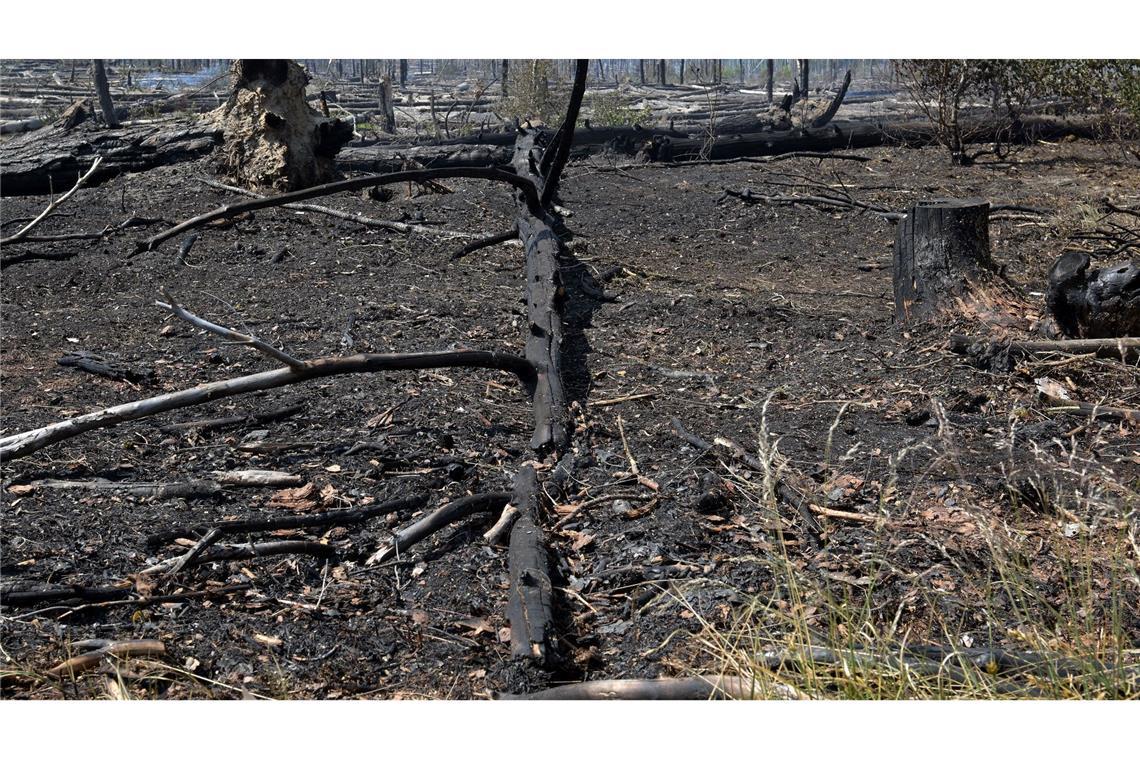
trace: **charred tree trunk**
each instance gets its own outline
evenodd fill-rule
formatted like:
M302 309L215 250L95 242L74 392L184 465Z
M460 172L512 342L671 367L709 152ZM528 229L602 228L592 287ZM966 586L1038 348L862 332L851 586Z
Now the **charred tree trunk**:
M774 59L767 59L767 81L766 86L768 103L772 104L774 97Z
M899 225L893 259L893 274L896 320L903 322L928 318L958 299L968 300L973 292L992 277L993 266L991 258L988 231L989 203L979 199L925 201L913 205Z
M679 84L684 84L685 80L684 75L685 59L680 59L679 66Z
M392 134L396 133L396 126L393 95L391 81L388 76L383 76L380 83L378 108L381 122L381 128L385 133Z
M1064 335L1085 338L1106 338L1128 336L1140 336L1140 262L1120 263L1090 270L1091 259L1085 252L1072 251L1059 257L1051 267L1046 301L1049 310Z
M802 59L801 64L801 78L802 95L805 99L810 96L809 76L810 74L810 59Z
M509 95L508 85L509 77L509 59L502 59L501 93L504 98Z
M667 83L666 62L664 59L659 59L658 66L658 72L659 84L664 87Z
M408 68L408 59L399 59L400 85L401 90L405 89L407 84Z
M119 126L119 121L115 113L103 60L99 59L93 59L93 74L95 87L99 98L100 108L104 121L108 126L114 128Z
M638 59L639 77L640 85L644 86L646 85L645 66L645 59Z

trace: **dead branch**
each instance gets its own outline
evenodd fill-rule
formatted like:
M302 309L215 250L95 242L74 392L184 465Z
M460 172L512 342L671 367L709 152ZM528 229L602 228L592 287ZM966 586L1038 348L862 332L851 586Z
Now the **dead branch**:
M257 424L276 421L296 414L304 409L304 404L295 404L264 412L218 418L205 419L171 424L159 427L159 431L165 433L172 433L192 430L202 432L212 430L220 430L247 424Z
M548 159L549 147L542 157L539 173L544 179L541 197L541 202L544 207L551 203L556 194L561 176L569 156L574 137L575 128L585 89L589 65L589 59L578 59L576 63L576 72L565 117L557 134L554 145L555 151L552 159Z
M182 602L189 599L222 597L253 588L250 582L209 589L126 599L134 592L130 587L109 587L105 589L74 587L70 590L55 590L10 592L4 595L2 604L10 607L28 607L47 601L79 601L84 597L79 594L90 595L100 594L104 597L113 596L104 601L90 602L75 606L65 605L65 609L72 614L90 609L99 609L119 606L138 606L141 607ZM80 588L78 595L73 588ZM54 610L60 607L47 608ZM37 612L46 612L47 609Z
M153 370L136 370L129 366L111 361L103 356L88 351L72 351L57 360L57 365L75 367L81 370L117 381L125 381L139 383L148 383L152 381L154 376Z
M679 419L672 417L671 424L678 436L702 451L710 451L719 446L734 459L747 465L758 472L765 472L768 468L758 458L749 454L741 445L723 436L715 437L714 443L710 443L685 429ZM806 535L813 545L820 546L819 539L823 532L822 528L812 514L806 499L793 488L785 483L779 482L776 487L778 496L793 506L806 527Z
M361 354L345 357L322 357L306 361L301 369L289 367L203 384L193 388L119 405L79 416L43 427L0 438L0 462L19 458L48 446L92 430L115 426L127 421L155 415L175 409L198 405L237 395L289 385L318 378L357 373L398 370L416 370L455 367L476 367L510 371L516 374L528 392L534 393L536 375L534 365L522 357L495 351L452 351L403 354Z
M516 226L507 231L480 239L467 244L451 255L451 260L458 260L478 250L514 240L518 240L518 228Z
M161 291L162 295L168 299L169 303L156 301L155 305L170 312L179 318L207 331L246 345L295 369L300 370L306 368L306 362L295 358L249 334L239 332L216 324L202 318L186 310L175 300L174 296L163 287Z
M180 482L115 482L101 479L86 481L76 481L45 479L28 483L26 488L56 490L80 490L107 491L139 497L163 499L178 498L196 498L214 496L222 492L222 485L214 480L199 479Z
M303 483L303 478L299 475L284 472L265 470L234 470L232 471L215 471L213 475L216 482L225 485L244 487L283 487L298 486Z
M415 495L355 509L347 509L307 515L290 515L279 517L218 522L212 524L174 529L150 536L146 540L147 548L154 548L179 538L205 534L217 529L222 535L245 535L249 533L317 527L327 527L357 524L382 515L422 508L427 502L427 495Z
M415 170L368 176L321 185L276 196L260 198L240 203L226 205L183 222L170 229L138 243L136 253L154 250L159 244L188 230L197 228L214 221L230 218L251 211L279 206L348 191L404 182L418 182L449 178L470 178L504 182L519 190L528 208L536 215L544 214L538 190L533 181L514 173L500 169L483 167L453 167L449 168Z
M327 544L305 540L287 540L226 547L200 555L186 562L184 566L195 566L214 562L229 561L287 554L303 554L326 558L335 556L335 548Z
M323 214L369 227L384 229L405 233L431 234L443 238L455 239L473 237L467 233L441 229L436 229L423 225L410 224L402 222L374 219L363 215L314 204L298 203L288 203L281 208ZM262 199L269 197L252 191L213 180L202 178L198 181L210 187L250 197Z
M50 203L38 216L14 234L6 238L0 239L0 246L9 245L19 242L26 237L28 233L48 217L72 196L76 191L80 189L98 168L103 160L103 156L97 156L88 170L78 178L76 183L69 191Z
M445 527L457 521L474 514L492 512L505 506L511 500L511 494L506 492L491 492L464 497L442 506L396 534L390 544L383 547L366 560L366 565L372 565L383 562L412 546Z
M951 334L949 347L952 352L960 354L973 354L996 350L1005 350L1016 355L1066 354L1073 355L1094 354L1098 356L1128 359L1134 358L1140 350L1140 337L1131 337L1061 340L1013 341L995 341L971 338L960 334Z
M1050 410L1088 416L1092 419L1106 417L1136 422L1140 422L1140 409L1130 409L1086 402L1071 399L1066 389L1060 384L1048 378L1039 378L1035 382L1039 392L1050 404Z
M45 588L26 590L16 590L0 588L0 605L8 607L25 607L47 602L57 602L71 600L103 602L103 601L124 599L134 592L129 585L97 587L88 587L76 585L61 585Z
M781 205L792 205L799 204L834 207L852 209L870 213L890 221L899 221L906 217L906 213L893 211L859 201L810 195L767 195L755 193L750 189L738 191L727 188L724 191L725 196L735 197L747 203L761 203Z
M851 71L848 70L841 86L839 90L826 110L812 121L810 125L811 128L821 128L828 124L836 114L841 106L845 97L852 80Z
M139 575L151 574L168 571L169 575L174 575L196 560L205 550L219 541L223 535L219 529L213 528L187 552L181 556L147 568L141 571Z

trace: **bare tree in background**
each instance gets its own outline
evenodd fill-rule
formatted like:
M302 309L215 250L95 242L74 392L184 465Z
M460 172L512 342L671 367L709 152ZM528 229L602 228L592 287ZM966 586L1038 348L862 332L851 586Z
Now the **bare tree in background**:
M115 114L103 59L93 59L94 82L104 120L109 127L119 127L119 122Z

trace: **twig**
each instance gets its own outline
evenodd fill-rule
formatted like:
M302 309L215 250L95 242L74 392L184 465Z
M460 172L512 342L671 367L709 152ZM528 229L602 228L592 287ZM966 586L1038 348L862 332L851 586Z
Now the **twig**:
M79 177L71 190L51 202L39 215L13 235L6 238L0 239L0 246L13 244L26 237L28 233L54 212L57 208L69 199L76 191L80 189L95 172L102 163L103 157L98 155L86 173Z
M164 286L161 290L163 296L168 299L169 303L156 301L155 305L172 313L179 318L207 331L249 346L262 353L283 363L296 370L303 370L308 366L305 362L294 357L249 334L242 333L216 324L197 316L183 308L167 290Z
M176 574L196 560L205 550L219 541L223 534L218 528L213 528L187 552L183 555L147 568L140 572L140 574L153 574L166 571L170 576Z

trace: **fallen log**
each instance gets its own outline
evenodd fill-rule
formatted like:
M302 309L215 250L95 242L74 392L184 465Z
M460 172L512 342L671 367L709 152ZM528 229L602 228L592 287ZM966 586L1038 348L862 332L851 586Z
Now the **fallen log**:
M536 472L532 466L526 464L516 476L513 504L519 512L510 533L509 550L509 564L511 591L508 604L507 616L510 623L512 656L530 658L542 665L551 665L556 646L553 641L552 586L547 568L549 561L540 524L538 499L539 489Z
M171 121L112 129L100 128L89 119L69 129L62 121L45 128L17 136L0 144L0 195L10 196L48 193L73 184L77 176L89 171L100 156L103 160L87 182L91 187L125 172L138 172L159 166L197 159L211 152L221 141L221 129L208 123Z

